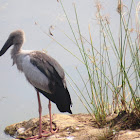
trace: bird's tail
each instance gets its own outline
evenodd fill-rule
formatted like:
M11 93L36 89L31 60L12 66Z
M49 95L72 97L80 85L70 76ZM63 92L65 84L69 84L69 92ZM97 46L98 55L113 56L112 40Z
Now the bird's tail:
M58 86L54 87L56 88L55 92L51 94L41 90L37 88L35 89L40 92L51 101L55 103L60 112L67 112L71 114L72 114L72 112L70 108L72 105L71 98L69 92L67 88L66 89L63 87Z
M71 114L72 114L72 112L70 108L72 105L71 98L69 92L67 88L65 90L61 88L57 88L59 89L55 91L57 91L56 96L56 104L60 112L67 112Z

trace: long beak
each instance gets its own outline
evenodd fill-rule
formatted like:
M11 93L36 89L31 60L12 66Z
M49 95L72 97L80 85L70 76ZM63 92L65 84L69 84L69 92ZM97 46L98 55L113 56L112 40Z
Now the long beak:
M13 46L12 40L9 38L5 43L3 47L0 52L0 56L2 56L8 49L12 44Z

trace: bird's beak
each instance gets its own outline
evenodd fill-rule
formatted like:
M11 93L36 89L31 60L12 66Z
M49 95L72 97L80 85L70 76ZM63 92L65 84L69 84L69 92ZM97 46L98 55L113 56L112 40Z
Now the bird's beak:
M2 56L8 49L12 44L13 46L13 43L11 39L9 37L8 39L5 43L3 47L0 52L0 56Z

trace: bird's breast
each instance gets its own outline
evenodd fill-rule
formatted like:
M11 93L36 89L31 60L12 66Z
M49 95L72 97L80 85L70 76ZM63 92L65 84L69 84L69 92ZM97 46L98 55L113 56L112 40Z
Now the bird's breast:
M35 87L40 89L48 93L51 93L48 86L49 82L48 78L36 67L30 62L30 57L31 56L27 55L23 58L22 63L22 70L25 75L25 76L29 82L31 84Z

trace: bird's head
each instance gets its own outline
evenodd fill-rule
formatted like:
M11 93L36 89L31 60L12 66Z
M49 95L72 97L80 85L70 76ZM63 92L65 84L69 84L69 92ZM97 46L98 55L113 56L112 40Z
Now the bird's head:
M24 31L20 30L15 30L17 31L12 32L9 36L7 40L2 48L0 52L0 56L1 56L7 51L9 47L13 45L17 45L21 46L24 42L25 38L24 40Z

